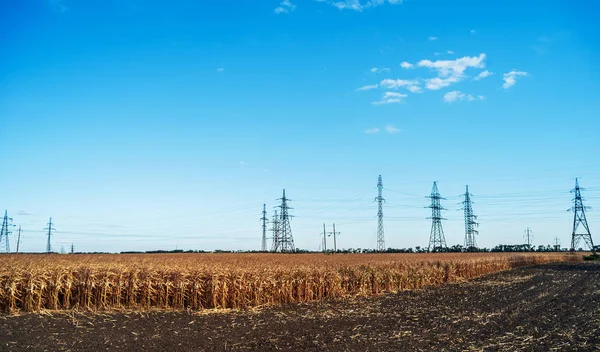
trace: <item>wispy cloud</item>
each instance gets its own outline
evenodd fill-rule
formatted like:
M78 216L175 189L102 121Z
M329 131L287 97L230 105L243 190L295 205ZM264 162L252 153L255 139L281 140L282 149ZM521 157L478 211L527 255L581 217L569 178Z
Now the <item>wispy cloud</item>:
M394 92L385 92L381 100L373 102L371 103L374 105L382 105L396 103L400 103L404 100L402 99L408 96L405 94Z
M476 30L475 29L471 29L470 32L471 34L475 34L476 32Z
M222 68L217 68L216 71L220 73L224 71L224 68L220 67Z
M403 68L406 69L412 68L415 66L412 64L407 62L403 62L399 65Z
M378 88L378 84L374 84L372 85L368 85L358 88L357 91L363 91L370 90Z
M413 92L418 92L421 90L419 86L420 82L416 80L390 79L385 79L380 82L380 86L386 88L391 89L395 89L403 87Z
M390 133L391 134L395 134L401 131L397 128L392 125L389 125L385 127L386 132Z
M276 14L289 13L295 10L296 6L288 0L285 0L281 2L279 6L274 9L274 13Z
M374 127L376 128L371 128L364 131L364 133L369 134L375 134L379 132L380 130L381 129Z
M360 0L316 0L319 2L324 2L329 4L341 10L347 10L362 11L369 8L376 7L381 5L388 4L394 5L401 4L404 0L370 0L366 1Z
M244 161L240 161L239 164L242 165L246 165L246 162Z
M481 53L479 56L469 57L467 56L453 60L439 60L435 61L427 60L421 60L417 65L420 67L425 67L437 70L438 72L438 77L426 80L426 88L432 90L440 89L460 81L465 77L464 73L467 68L484 68L484 61L486 57L485 53Z
M528 76L527 72L513 70L513 71L503 74L503 78L504 82L503 87L505 89L507 89L511 87L516 84L516 78L519 76Z
M443 101L447 103L452 103L458 101L466 101L483 100L484 98L483 96L479 96L475 97L470 94L466 94L461 92L462 91L453 91L446 93L443 97Z
M440 39L439 38L434 36L430 36L428 39L431 41L435 41Z
M480 80L488 77L494 74L494 73L487 70L484 70L475 77L472 79L476 80Z
M389 72L390 70L390 68L380 68L374 67L370 69L370 72L374 73Z

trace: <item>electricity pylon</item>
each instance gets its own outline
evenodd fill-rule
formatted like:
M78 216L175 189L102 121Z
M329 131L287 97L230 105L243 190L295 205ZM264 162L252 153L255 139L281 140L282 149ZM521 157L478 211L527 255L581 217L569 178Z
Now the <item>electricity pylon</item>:
M528 226L527 229L526 228L525 233L524 238L526 239L526 243L528 247L529 250L531 250L531 238L533 238L532 232Z
M473 213L471 197L473 195L469 193L468 184L466 187L466 191L464 195L464 201L462 202L463 206L465 222L465 250L469 251L477 248L477 244L475 236L478 235L478 231L475 228L479 226L479 223L475 221L478 218Z
M579 187L578 180L576 177L576 183L575 188L570 192L575 194L574 204L570 211L573 211L574 215L571 248L571 252L574 252L577 248L581 239L583 239L586 246L595 253L595 249L585 214L585 210L590 208L583 205L583 199L580 191L585 189ZM581 225L584 231L578 233L579 227Z
M267 249L267 240L266 236L267 228L267 221L268 223L266 208L266 204L263 204L263 208L262 217L260 220L262 220L262 234L261 251L266 253Z
M277 250L279 242L279 225L280 223L278 213L276 209L274 212L273 218L271 222L272 226L271 231L272 229L272 238L273 240L272 245L272 249L271 249L274 253Z
M383 252L386 250L385 245L384 231L383 222L383 204L385 200L382 196L382 191L383 189L382 178L379 174L377 187L378 191L378 195L375 199L378 203L378 211L377 215L378 219L377 238L377 252Z
M284 188L282 198L280 198L281 202L280 209L279 227L279 231L277 241L273 243L275 246L274 251L287 252L294 252L295 250L293 238L291 229L290 220L293 216L289 214L289 210L294 209L288 206L288 202L292 200L287 199Z
M12 233L10 229L16 226L12 224L12 218L8 217L7 212L5 209L4 219L3 217L2 227L0 229L0 243L5 240L5 249L6 253L10 253L10 242L9 235Z
M447 249L445 238L442 225L442 220L447 220L441 216L441 210L446 210L441 205L441 200L445 199L440 196L436 182L434 182L432 190L431 195L426 198L431 198L431 205L427 207L432 209L432 215L427 219L431 219L432 221L428 251L433 252L443 251Z
M48 230L47 236L47 240L46 253L51 253L52 251L51 241L52 231L55 231L56 229L52 227L53 223L52 222L52 218L50 217L48 225L48 227L43 230Z

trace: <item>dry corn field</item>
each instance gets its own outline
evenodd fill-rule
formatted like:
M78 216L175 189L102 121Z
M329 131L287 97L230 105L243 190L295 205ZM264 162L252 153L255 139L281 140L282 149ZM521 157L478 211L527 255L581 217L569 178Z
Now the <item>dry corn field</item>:
M228 308L247 308L268 305L309 302L332 298L377 295L386 292L395 292L467 280L484 275L527 265L578 260L574 257L560 253L534 254L449 253L445 254L357 254L335 255L310 254L296 255L268 254L134 254L96 255L41 255L29 254L0 256L0 308L4 313L35 312L46 310L86 310L97 311L130 309L137 310L161 309L194 310Z

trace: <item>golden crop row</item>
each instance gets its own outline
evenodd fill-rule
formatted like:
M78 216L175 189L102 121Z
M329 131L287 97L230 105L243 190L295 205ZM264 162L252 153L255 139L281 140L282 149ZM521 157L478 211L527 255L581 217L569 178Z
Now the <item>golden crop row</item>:
M6 313L72 309L85 310L134 309L176 309L243 308L267 305L316 301L328 298L374 295L384 292L394 292L464 280L520 266L552 262L576 260L575 257L562 254L368 254L334 255L309 254L304 255L252 254L167 254L121 255L0 255L0 310Z

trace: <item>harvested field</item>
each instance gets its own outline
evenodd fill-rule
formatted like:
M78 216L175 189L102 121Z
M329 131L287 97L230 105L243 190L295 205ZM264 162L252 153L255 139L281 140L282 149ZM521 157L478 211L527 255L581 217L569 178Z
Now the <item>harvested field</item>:
M204 313L155 311L149 312L100 313L50 313L0 317L0 350L17 351L198 351L512 351L598 351L600 343L600 263L562 263L526 267L482 277L471 281L375 297L367 297L249 310Z
M158 309L199 310L208 309L245 308L292 303L305 303L331 298L368 296L440 285L444 283L458 282L501 271L527 265L578 260L578 257L557 253L501 254L481 253L442 254L365 254L331 255L314 254L298 255L266 254L198 254L112 255L1 255L0 260L0 309L6 313L31 312L46 310L77 310L104 311L125 309L142 310Z

